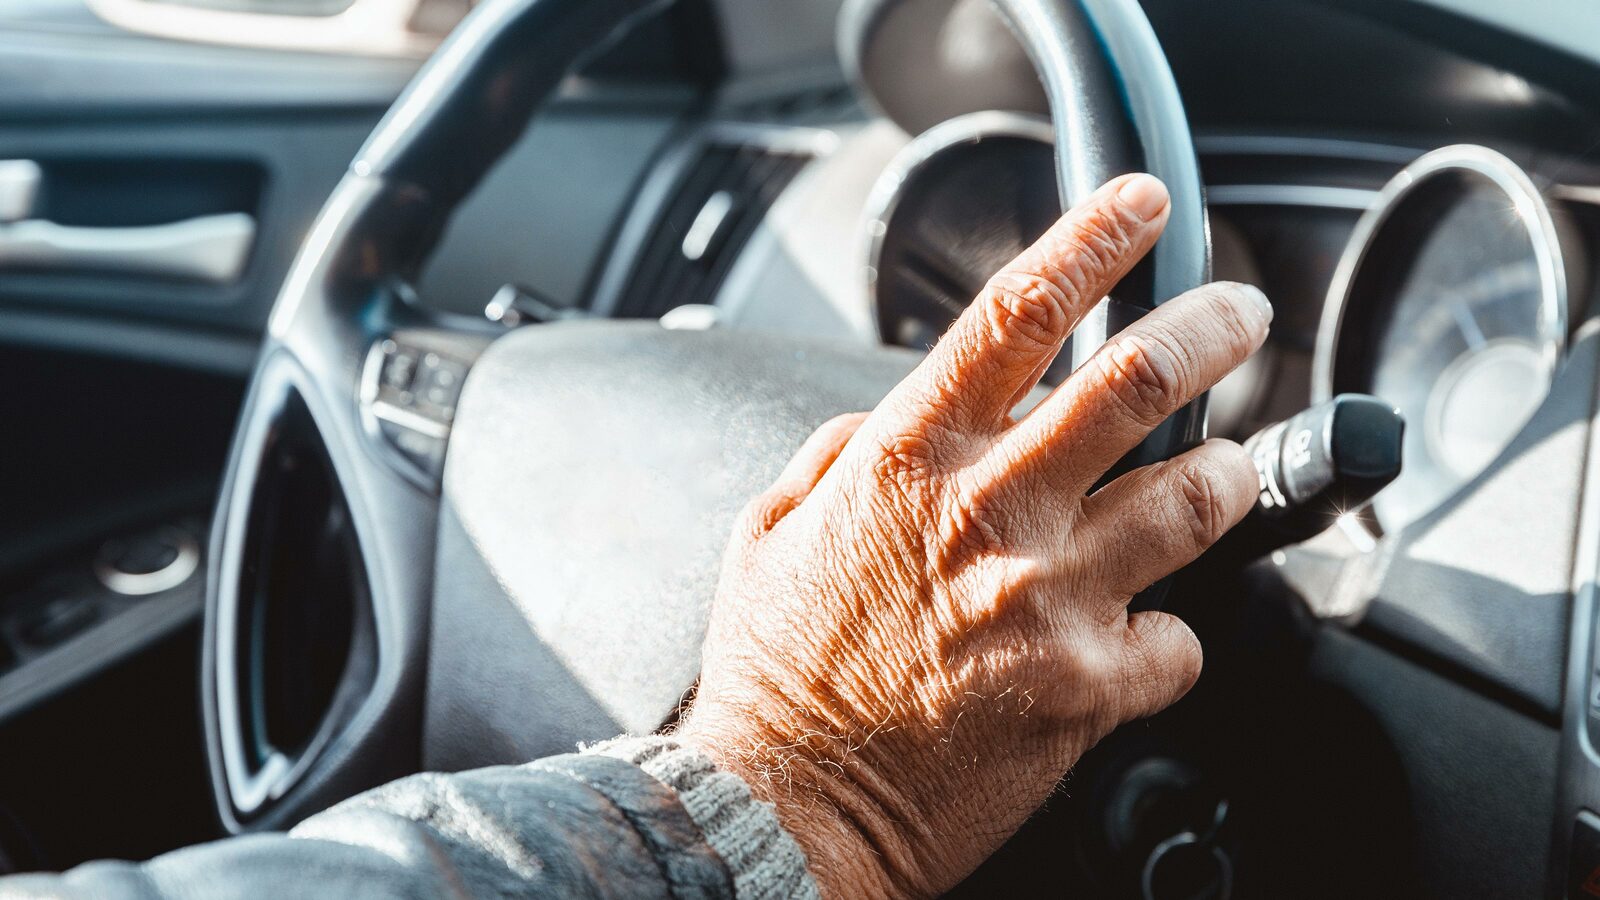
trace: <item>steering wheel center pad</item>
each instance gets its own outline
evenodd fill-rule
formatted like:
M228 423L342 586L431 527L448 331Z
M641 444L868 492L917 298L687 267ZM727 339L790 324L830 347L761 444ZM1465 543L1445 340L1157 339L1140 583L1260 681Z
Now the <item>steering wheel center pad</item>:
M444 483L424 732L424 764L445 770L570 751L575 742L654 730L668 719L699 674L699 652L727 536L742 505L772 482L809 432L836 414L872 408L919 360L915 353L803 343L785 337L726 331L668 331L652 323L573 323L521 329L496 342L476 364L459 407Z

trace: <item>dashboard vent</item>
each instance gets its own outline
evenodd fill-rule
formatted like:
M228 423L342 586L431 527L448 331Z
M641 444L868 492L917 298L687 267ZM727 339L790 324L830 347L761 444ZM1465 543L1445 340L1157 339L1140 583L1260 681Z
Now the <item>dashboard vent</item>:
M810 154L751 145L712 144L686 169L673 196L657 220L614 310L616 316L628 318L655 318L683 304L711 304L735 259L774 201L810 159Z

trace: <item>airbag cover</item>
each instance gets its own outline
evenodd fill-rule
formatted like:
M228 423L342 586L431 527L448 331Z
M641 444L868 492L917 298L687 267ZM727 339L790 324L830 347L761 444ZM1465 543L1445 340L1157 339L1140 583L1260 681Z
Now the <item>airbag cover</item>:
M809 432L833 414L872 407L919 359L906 351L809 343L744 331L667 331L652 323L588 322L523 328L497 341L475 365L460 402L446 468L430 654L425 764L444 769L519 761L620 732L649 732L667 720L698 675L699 653L722 554L733 519L746 500L768 485Z

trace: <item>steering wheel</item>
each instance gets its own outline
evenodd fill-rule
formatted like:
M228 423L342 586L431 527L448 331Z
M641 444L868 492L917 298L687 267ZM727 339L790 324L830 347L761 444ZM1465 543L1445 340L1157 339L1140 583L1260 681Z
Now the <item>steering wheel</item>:
M872 407L917 361L912 353L886 348L845 348L732 331L672 332L652 323L580 322L495 333L429 315L409 301L411 284L458 206L582 58L661 5L653 0L489 0L460 25L384 118L322 210L278 298L232 448L210 550L202 687L210 764L220 815L230 831L280 827L365 787L422 768L457 769L570 751L576 742L659 728L693 685L720 554L735 511L773 478L803 437L832 414ZM1080 358L1149 307L1208 279L1206 217L1196 157L1172 73L1136 0L995 0L1032 58L1050 100L1063 205L1071 205L1109 177L1141 168L1163 178L1173 198L1170 222L1150 261L1072 340ZM1196 405L1150 437L1129 464L1165 458L1200 436L1205 414Z

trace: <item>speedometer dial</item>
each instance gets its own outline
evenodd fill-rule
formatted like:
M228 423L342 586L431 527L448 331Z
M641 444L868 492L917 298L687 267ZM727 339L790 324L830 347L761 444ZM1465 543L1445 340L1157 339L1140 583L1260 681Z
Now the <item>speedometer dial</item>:
M1391 531L1425 516L1485 469L1506 449L1546 395L1566 335L1566 284L1553 217L1527 176L1504 156L1484 148L1462 146L1430 152L1396 176L1358 226L1335 280L1318 341L1317 391L1322 397L1349 390L1372 393L1398 407L1407 420L1403 475L1373 501L1378 526Z

